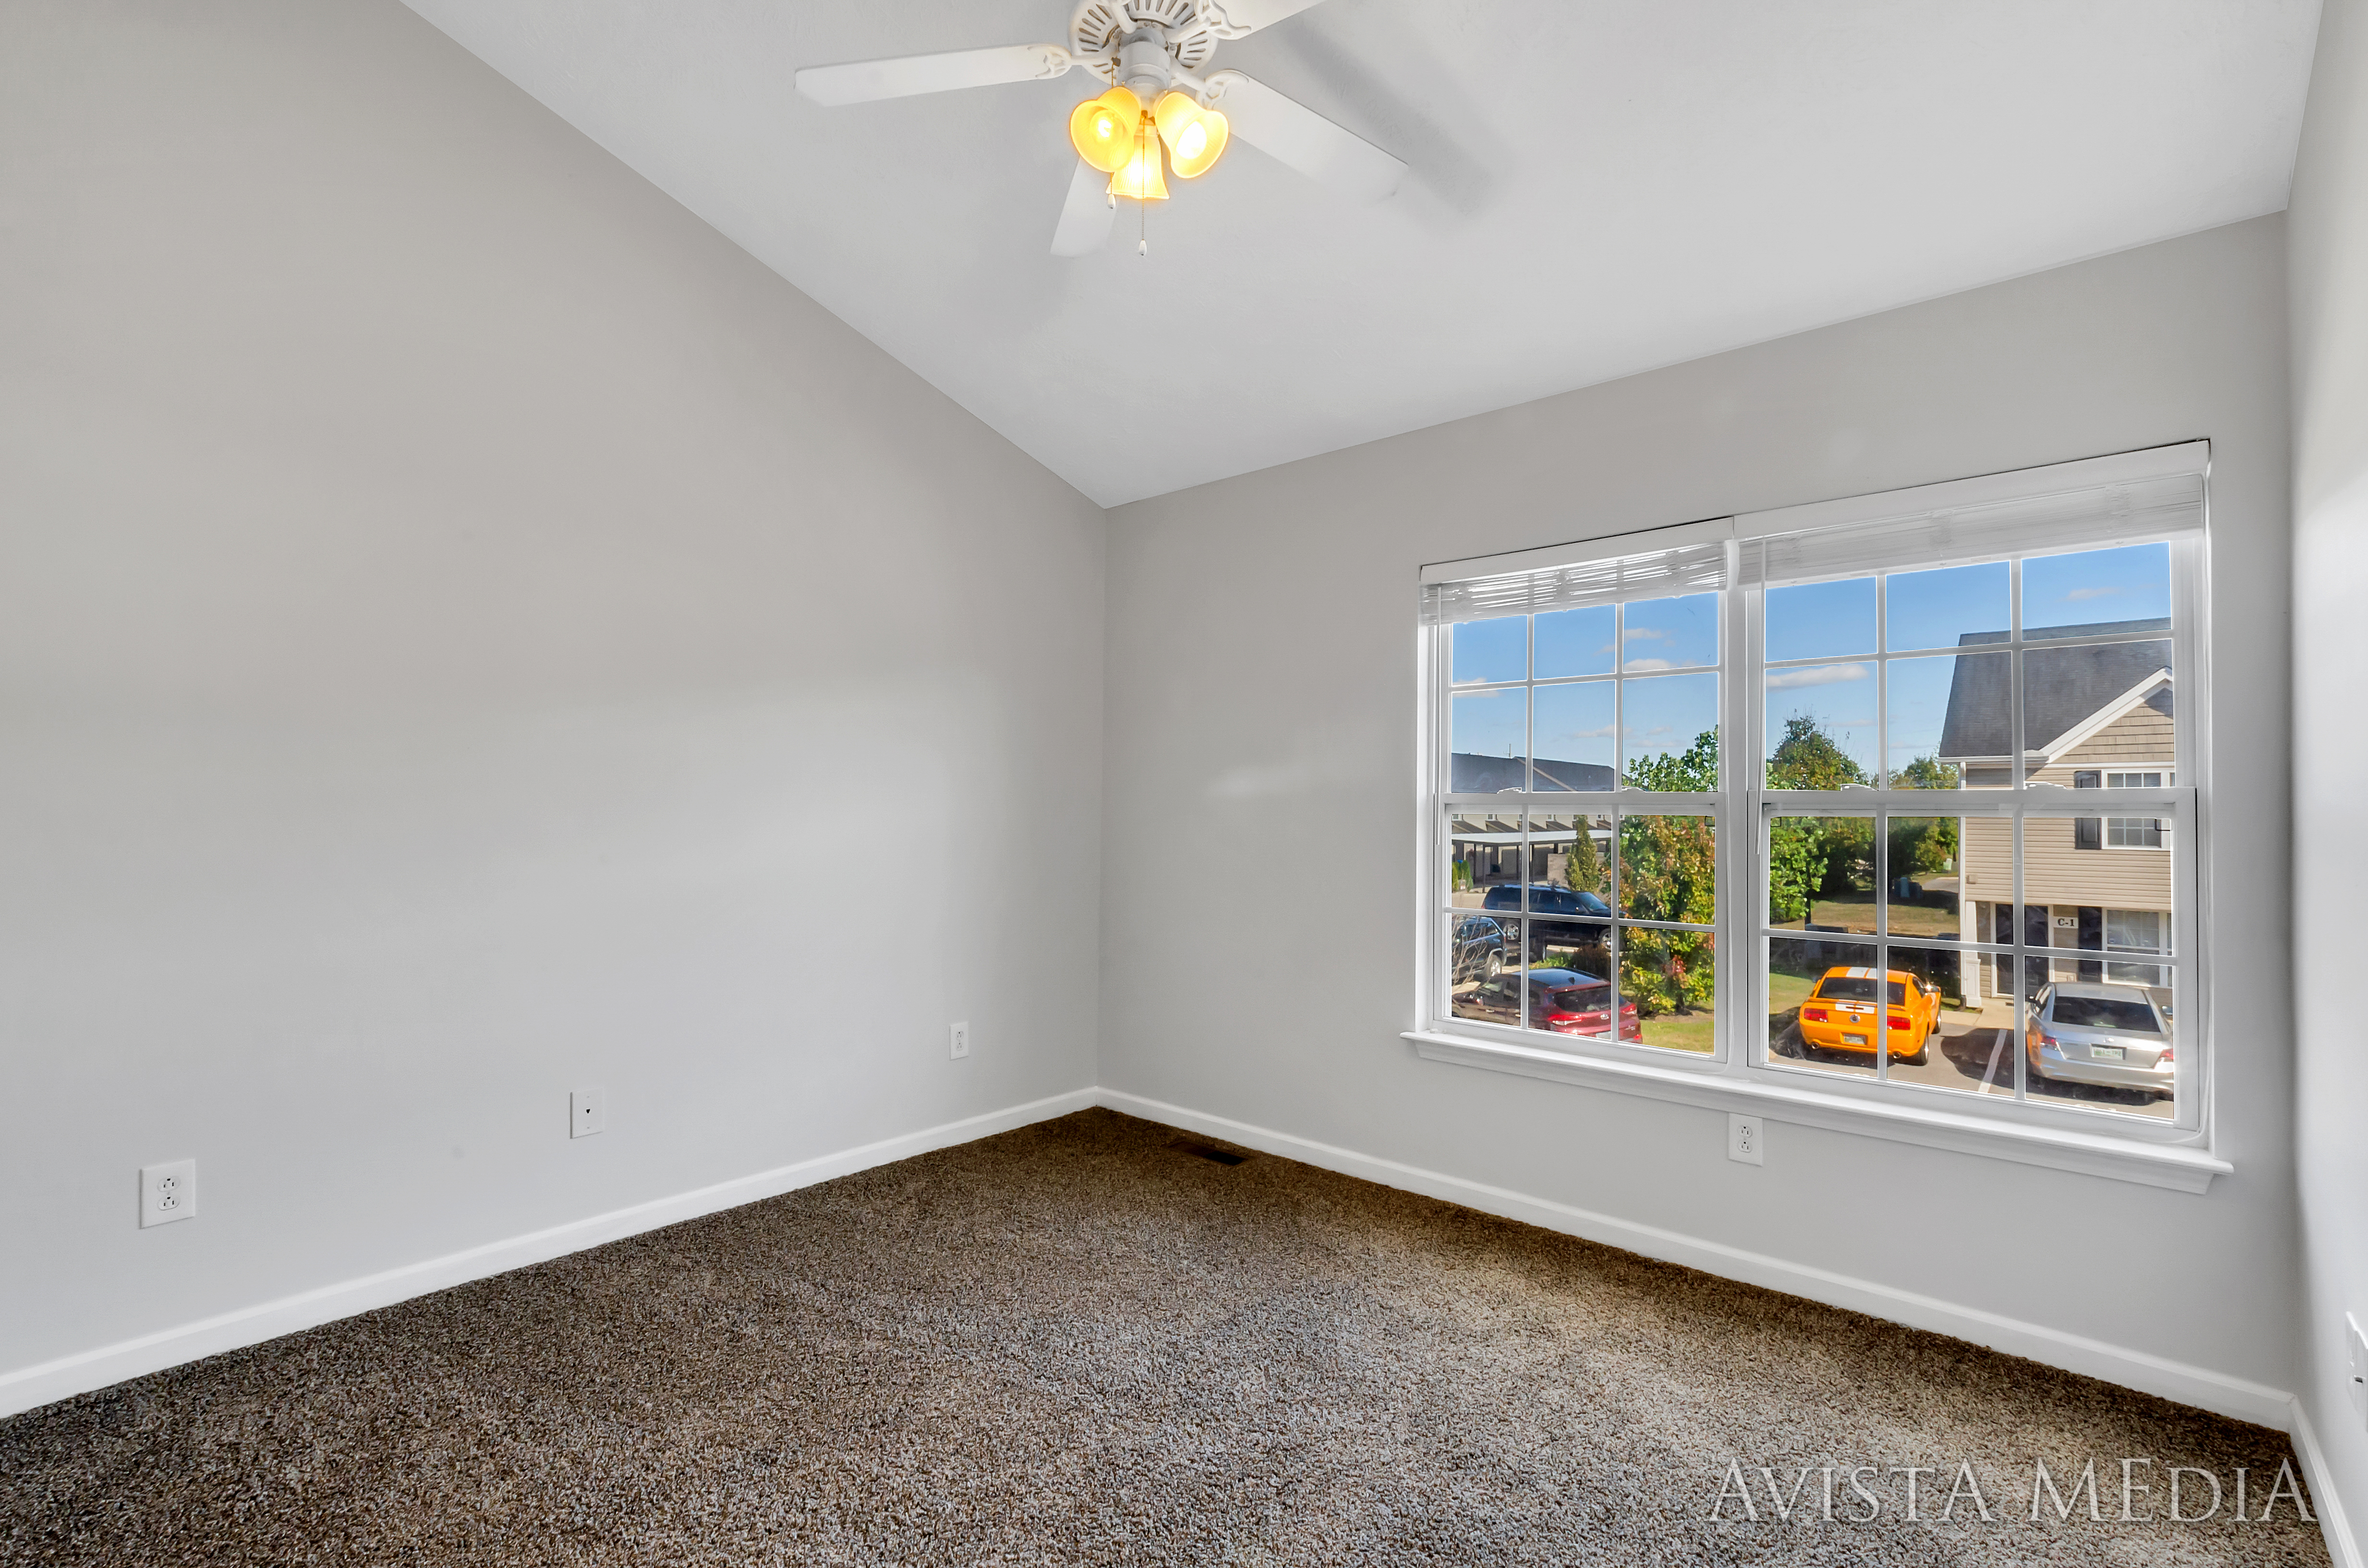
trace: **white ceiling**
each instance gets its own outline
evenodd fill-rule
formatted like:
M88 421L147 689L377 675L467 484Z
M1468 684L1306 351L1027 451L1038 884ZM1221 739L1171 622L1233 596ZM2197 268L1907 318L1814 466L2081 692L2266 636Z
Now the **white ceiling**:
M1355 208L1238 142L1214 171L1149 210L1150 256L1137 256L1131 205L1106 251L1072 262L1046 253L1072 167L1064 116L1092 87L1084 76L825 110L791 90L796 66L1017 42L1064 42L1070 0L409 0L416 10L1099 504L1114 505L2284 207L2320 0L1334 0L1219 51L1210 68L1241 68L1407 160L1412 169L1393 200Z

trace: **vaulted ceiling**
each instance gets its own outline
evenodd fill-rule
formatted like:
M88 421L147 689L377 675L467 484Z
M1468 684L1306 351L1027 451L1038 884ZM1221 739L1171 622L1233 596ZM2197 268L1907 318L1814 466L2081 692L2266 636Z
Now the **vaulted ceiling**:
M1067 0L410 0L416 11L1096 501L1110 506L2284 207L2317 18L2315 0L1333 0L1219 49L1211 68L1239 68L1400 156L1411 166L1395 198L1371 207L1345 202L1247 144L1145 214L1149 255L1139 255L1131 204L1107 248L1076 260L1047 253L1075 160L1064 132L1068 109L1098 86L1083 75L828 109L791 90L798 66L1067 38Z

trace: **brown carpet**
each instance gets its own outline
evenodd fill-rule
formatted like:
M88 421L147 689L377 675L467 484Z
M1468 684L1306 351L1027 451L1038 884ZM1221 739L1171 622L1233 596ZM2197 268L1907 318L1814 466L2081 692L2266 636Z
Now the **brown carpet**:
M2248 1472L2254 1517L2288 1448L2283 1437L1979 1349L1270 1158L1217 1164L1167 1128L1097 1110L849 1177L128 1383L0 1423L0 1562L127 1564L854 1563L2325 1563L2321 1539L2282 1497L2272 1523L2118 1524L2123 1456L2152 1458L2134 1512L2160 1514L2169 1466ZM1812 1468L1789 1523L1772 1517L1759 1465L1789 1490L1803 1466L1930 1466L1912 1523L1900 1474L1860 1477L1884 1506L1875 1522L1839 1474L1831 1523ZM2107 1521L2029 1522L2033 1457L2066 1480L2096 1460ZM1970 1461L1997 1522L1935 1517L1961 1461ZM1750 1478L1757 1522L1705 1519L1730 1460ZM2187 1512L2209 1499L2188 1476Z

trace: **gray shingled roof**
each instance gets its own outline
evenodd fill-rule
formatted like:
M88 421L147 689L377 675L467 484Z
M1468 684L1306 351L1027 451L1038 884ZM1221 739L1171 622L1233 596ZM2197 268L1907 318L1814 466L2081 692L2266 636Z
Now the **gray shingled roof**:
M2026 650L2024 747L2032 752L2070 731L2158 670L2172 666L2172 644L2167 640ZM2008 756L2011 720L2010 660L2002 653L1994 658L1957 658L1938 753L1943 760ZM2151 619L2051 629L2055 636L2071 636L2169 631L2169 619ZM2172 712L2173 692L2167 684L2147 698L2146 704L2167 716ZM1960 649L2008 641L2005 632L1975 632L1961 637Z
M1523 790L1523 758L1458 753L1451 756L1451 793L1494 793ZM1608 790L1617 784L1613 769L1608 766L1541 758L1534 763L1539 774L1538 788L1544 790Z

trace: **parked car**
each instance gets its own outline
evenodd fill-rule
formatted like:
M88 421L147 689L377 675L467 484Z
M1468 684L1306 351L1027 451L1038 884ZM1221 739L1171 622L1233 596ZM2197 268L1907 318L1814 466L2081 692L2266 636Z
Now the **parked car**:
M2146 987L2126 983L2058 982L2046 985L2033 1001L2026 1033L2026 1054L2031 1074L2037 1079L2148 1091L2166 1097L2173 1093L2174 1056L2169 1021Z
M1937 1031L1941 995L1939 986L1906 971L1887 971L1881 977L1885 994L1877 1001L1877 971L1871 968L1840 966L1828 969L1798 1010L1798 1028L1804 1044L1825 1050L1873 1055L1878 1032L1888 1034L1890 1056L1918 1064L1928 1061L1930 1037Z
M1526 887L1529 914L1527 952L1531 962L1540 961L1549 948L1580 950L1601 949L1608 941L1606 926L1612 915L1605 901L1593 892L1543 882ZM1523 910L1523 885L1508 883L1488 888L1482 903L1486 909L1511 914Z
M1455 927L1452 958L1452 981L1460 982L1476 977L1485 980L1493 978L1506 966L1507 937L1503 926L1496 919L1474 915L1460 920Z
M1611 1032L1610 1003L1611 987L1606 980L1581 971L1554 968L1502 972L1454 1001L1455 1015L1511 1027L1520 1027L1521 989L1525 979L1528 986L1531 1028L1563 1034L1603 1036ZM1641 1027L1635 1004L1623 1001L1620 1008L1619 1039L1640 1042Z

